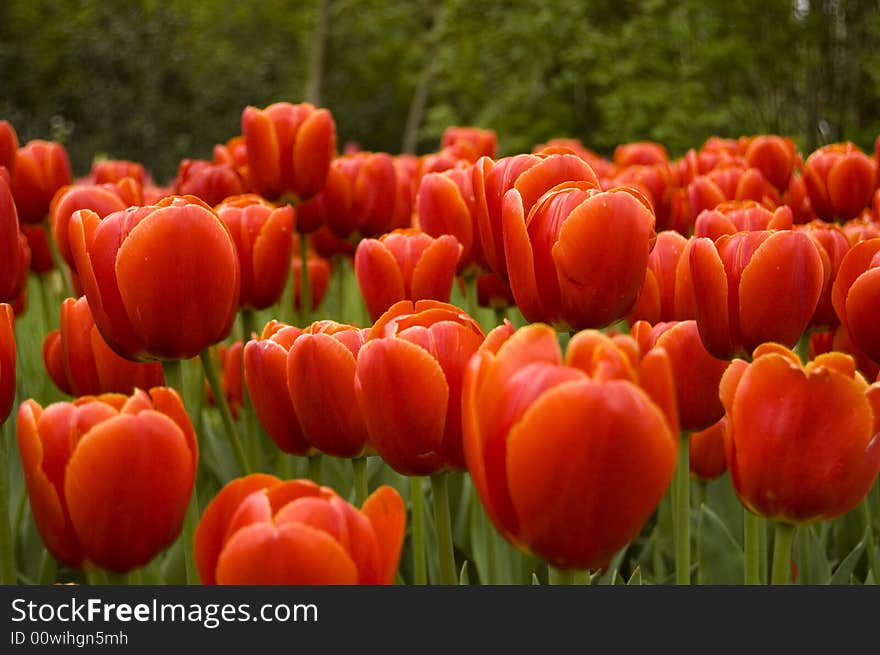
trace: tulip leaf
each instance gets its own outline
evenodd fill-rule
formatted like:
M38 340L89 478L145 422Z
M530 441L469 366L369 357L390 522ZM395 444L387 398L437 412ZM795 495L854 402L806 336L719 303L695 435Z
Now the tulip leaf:
M620 577L618 571L629 547L624 547L613 557L608 567L604 573L597 572L592 575L590 581L591 584L606 585L612 585L616 584L616 580Z
M626 584L628 586L640 586L643 584L641 570L640 566L636 566L635 570L634 570Z
M469 585L468 566L468 562L469 561L465 560L461 568L459 575L459 585Z
M531 576L531 585L534 586L540 586L540 582L536 573L534 571Z
M841 562L828 581L828 585L847 585L863 552L867 541L867 533L862 538L850 552Z
M799 533L806 534L808 553L808 567L809 576L803 581L807 584L812 584L827 583L831 578L831 567L821 540L818 534L815 526L805 526L799 529Z
M732 535L726 524L709 506L704 504L700 509L698 524L699 540L699 584L721 585L728 584L742 584L744 572L744 556L742 548Z

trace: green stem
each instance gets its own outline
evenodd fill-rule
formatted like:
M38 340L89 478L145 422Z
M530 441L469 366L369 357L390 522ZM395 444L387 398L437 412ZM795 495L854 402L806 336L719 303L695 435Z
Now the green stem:
M786 585L790 583L791 577L791 554L792 544L796 529L793 525L781 522L777 522L775 527L773 564L771 581L773 585Z
M431 475L431 480L435 523L437 534L441 584L450 585L455 585L458 581L455 565L449 504L448 487L448 476L444 472Z
M234 422L220 381L216 366L207 347L200 354L201 363L215 399L216 404L219 409L226 433L242 475L250 474L250 469Z
M7 435L9 423L4 423L0 435L0 487L0 585L14 585L17 581L15 544L16 539L12 532L10 523L9 500L9 493L10 489L8 484L9 464L7 444L8 440Z
M414 577L414 585L427 585L427 580L425 536L423 478L418 476L411 476L410 481L412 541L412 546Z
M292 467L291 456L287 453L279 449L276 451L276 470L279 476L283 480L289 480L292 476Z
M548 581L550 585L570 585L574 584L575 578L575 573L574 571L559 569L552 566L548 566Z
M200 585L200 578L194 560L194 535L199 519L199 510L197 490L196 485L194 484L190 500L188 504L184 520L183 535L184 560L185 564L186 585Z
M300 233L300 258L301 262L300 273L300 319L301 327L305 329L311 322L312 302L309 270L308 267L308 244L307 235Z
M38 581L40 585L52 585L56 580L56 576L57 564L55 559L48 551L44 549L40 565Z
M759 568L760 584L767 584L769 577L769 564L768 525L768 521L763 517L758 517L757 522L758 527L759 561Z
M760 518L745 508L743 510L743 533L745 570L744 575L746 585L757 585L761 584L760 572L760 539L759 535L760 527Z
M353 483L355 495L355 505L360 508L366 499L368 494L367 469L367 460L366 456L352 458L353 479Z
M323 456L319 453L308 456L309 478L319 485L323 483Z
M676 585L690 585L691 546L690 539L690 479L688 434L682 433L680 440L675 478L674 506L675 512L674 516L676 553Z
M166 386L174 388L178 392L185 405L186 396L184 379L181 360L167 360L162 362L163 372Z
M868 564L870 570L873 574L875 584L880 584L880 571L878 571L878 566L876 552L875 539L868 495L867 494L860 506L860 513L864 526L866 541L866 548Z
M494 311L495 315L496 323L498 325L502 325L507 317L506 309L501 307L495 307Z
M86 573L86 577L89 585L96 586L104 586L109 584L107 573L102 569L95 569Z
M246 441L249 447L249 461L259 465L262 459L261 445L259 440L255 413L251 401L245 377L244 358L242 350L241 369L242 401L242 415L244 419ZM242 347L246 346L255 330L256 319L254 310L242 309L241 313L242 333Z
M127 584L131 586L141 586L145 584L144 579L143 572L143 568L138 568L129 572L127 580Z
M41 306L43 312L44 320L43 324L48 331L56 327L56 321L57 317L53 317L51 313L51 308L55 302L54 294L51 288L51 282L49 278L50 273L46 273L36 276L39 282Z
M49 247L51 257L54 265L60 275L64 297L75 297L75 294L70 276L70 272L66 263L61 255L51 231L47 225L47 240Z
M809 552L809 527L804 527L798 534L797 538L798 554L797 560L799 573L798 580L801 585L807 585L811 584L813 580Z

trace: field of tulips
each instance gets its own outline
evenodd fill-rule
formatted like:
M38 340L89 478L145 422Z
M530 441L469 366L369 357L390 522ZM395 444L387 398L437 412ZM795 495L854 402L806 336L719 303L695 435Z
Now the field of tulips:
M623 143L607 159L569 138L538 144L532 152L498 158L495 131L449 126L436 152L418 157L338 148L333 114L308 103L244 108L240 134L215 147L212 161L183 160L175 180L161 187L137 161L97 160L84 177L74 176L63 144L39 140L21 144L12 124L0 120L0 578L2 584L566 584L649 585L878 584L880 503L880 136L871 154L848 142L800 154L791 139L775 135L710 139L674 160L658 142Z

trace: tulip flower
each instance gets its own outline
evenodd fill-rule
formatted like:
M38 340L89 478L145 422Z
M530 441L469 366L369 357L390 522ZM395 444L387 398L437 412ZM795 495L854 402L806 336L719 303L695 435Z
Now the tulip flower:
M147 393L138 389L131 397L113 394L81 397L72 403L56 403L44 408L32 399L24 401L18 411L17 438L32 512L40 535L50 553L65 565L78 568L98 567L122 573L144 565L178 538L194 483L198 454L195 433L178 394L172 389L158 386Z
M880 314L878 314L878 302L880 302L880 286L877 282L880 276L880 238L873 238L856 244L846 253L842 260L832 288L832 301L834 309L842 325L849 335L854 345L875 361L880 362Z
M274 443L285 452L297 455L313 454L315 450L305 438L288 391L287 376L287 361L288 353L294 341L303 332L299 328L285 325L273 320L268 323L259 337L248 341L244 347L244 372L247 388L256 416Z
M21 222L31 224L40 223L48 212L51 201L57 190L72 183L72 173L67 153L63 145L59 143L40 140L34 140L17 150L11 187Z
M547 322L563 330L605 326L623 317L635 302L646 273L648 256L654 240L654 217L649 201L636 190L624 187L601 192L591 187L589 183L564 183L553 188L534 202L527 214L525 208L527 203L518 189L512 189L504 197L503 222L505 255L512 292L526 320Z
M719 421L701 431L690 434L689 439L689 466L691 474L701 481L708 481L720 477L727 469L727 464L724 447L724 433L727 421L723 416Z
M417 199L418 217L418 227L429 235L436 237L447 234L454 236L463 249L459 265L460 272L472 267L479 270L486 268L483 257L479 231L474 221L475 202L472 179L473 175L473 166L467 167L456 167L440 173L429 173L422 177L419 187Z
M11 176L14 171L16 156L19 146L18 136L13 126L7 120L0 120L0 167L5 167Z
M813 315L828 275L818 248L811 238L800 232L783 230L778 232L755 231L724 235L714 241L707 238L696 238L689 242L687 250L682 256L689 264L698 328L706 349L716 357L726 360L742 350L751 351L763 342L775 341L791 347L797 343Z
M689 319L695 316L689 268L686 261L681 265L682 255L687 248L688 240L676 231L665 230L658 234L653 248L648 257L646 274L636 302L626 315L630 324L640 320L655 323Z
M673 216L671 212L672 202L670 171L667 163L662 164L629 166L619 171L608 184L603 186L610 187L626 186L636 188L650 201L656 220L657 230L675 229L681 231L686 230L686 226L675 225L672 221Z
M245 190L242 180L237 171L231 165L200 160L184 159L179 165L177 177L174 182L174 193L180 195L192 195L198 197L211 207L220 203L226 198L243 194Z
M749 231L791 229L793 225L793 216L791 210L786 206L780 206L773 212L753 201L730 201L719 204L714 209L702 211L696 218L694 236L699 237L707 237L714 240L725 234L733 234L739 231Z
M636 142L618 145L615 149L613 159L615 165L619 168L636 165L645 165L662 164L668 162L668 154L664 146L657 143L644 141L646 142Z
M505 238L502 227L502 211L505 195L510 189L517 188L522 198L523 216L528 217L533 204L553 187L564 182L585 182L588 187L599 188L599 182L595 173L584 160L574 154L568 153L543 152L537 155L520 155L504 158L494 162L487 157L480 158L473 168L473 187L475 198L474 215L484 256L489 269L506 281L508 276L505 254Z
M775 520L797 525L838 517L854 508L866 495L880 470L880 385L870 385L856 372L853 358L837 352L821 355L804 366L796 355L777 344L766 344L756 349L751 364L735 359L722 379L720 393L728 421L724 439L728 465L735 490L743 504L753 512Z
M0 168L0 302L11 302L25 291L31 256L30 249L25 236L21 233L16 207L8 183L8 179L5 174L5 169Z
M818 217L825 220L848 219L856 217L863 209L869 205L876 185L876 163L851 142L826 145L812 153L804 164L803 177L813 210Z
M131 394L135 388L149 388L166 384L160 363L137 363L119 356L107 344L96 327L87 298L84 296L78 299L68 298L61 304L60 329L49 332L43 343L43 356L45 367L56 386L65 393L75 396L94 395L113 392Z
M397 198L397 183L395 167L391 156L385 153L360 152L337 158L331 163L326 184L321 194L324 221L333 233L342 238L349 238L353 236L371 237L380 235L390 230L395 214L395 205Z
M5 422L11 411L15 396L16 388L16 377L15 365L16 345L14 331L14 321L15 317L11 305L4 303L0 303L0 424Z
M461 439L461 380L467 362L485 338L482 330L474 320L457 307L436 301L420 300L415 303L403 300L392 306L372 327L367 342L358 352L355 390L371 444L379 455L396 471L405 475L425 475L464 469ZM407 380L419 380L417 385L403 383Z
M85 209L93 211L101 218L118 211L123 211L131 206L142 204L142 187L134 178L126 177L115 183L108 183L88 185L72 185L61 188L54 196L49 208L49 223L53 238L64 261L75 271L75 264L69 242L69 224L71 216L76 210Z
M348 503L329 487L320 487L310 480L280 480L271 475L254 474L228 483L206 507L195 533L194 548L196 565L203 584L293 585L342 584L391 584L395 576L405 533L406 510L400 495L392 487L382 486L367 499L360 510Z
M812 238L819 249L829 273L827 281L822 290L819 302L809 325L815 327L822 326L832 328L840 323L833 306L832 297L833 284L837 278L843 258L852 246L844 231L839 225L826 223L817 219L806 224L796 226L796 230L803 232Z
M515 299L514 299L508 283L493 273L487 273L477 277L476 281L478 306L500 310L515 305Z
M307 275L310 303L310 313L315 311L322 303L328 289L332 269L330 261L317 255L310 247L307 252ZM291 268L294 296L293 301L295 310L301 313L303 302L302 265L302 257L294 255L291 261ZM294 252L301 252L299 239L307 237L303 235L294 234L293 247Z
M795 144L791 139L773 135L760 135L751 139L745 153L745 159L749 166L759 169L763 175L777 190L782 191L787 188L798 158Z
M243 403L243 383L242 379L243 363L243 345L242 340L237 340L229 345L220 345L217 349L217 357L219 361L220 375L220 380L226 400L233 418L238 419ZM215 405L216 401L207 379L204 386L207 400L210 405Z
M330 321L320 321L313 324L296 337L289 349L286 362L287 390L305 439L311 446L324 453L339 457L358 457L363 455L368 441L367 429L355 395L355 375L358 353L366 340L369 330Z
M215 208L217 214L229 229L235 244L241 272L241 282L239 306L250 309L264 309L278 302L287 280L293 245L291 237L295 218L293 207L289 205L278 207L253 194L229 197Z
M378 320L381 315L394 304L402 300L415 301L425 299L448 302L462 248L454 236L445 234L436 239L418 230L410 228L405 230L396 230L377 239L366 239L360 242L355 256L354 267L357 282L372 322Z
M536 324L520 329L507 340L494 338L492 333L469 364L463 385L463 417L465 456L477 493L490 519L507 540L558 568L595 570L607 566L613 555L635 537L659 503L673 476L678 442L671 374L665 356L658 349L638 363L637 346L630 337L615 340L594 331L584 331L572 337L564 361L554 332L546 325Z
M127 160L98 160L93 163L89 177L91 183L99 185L104 184L115 184L127 177L133 178L142 188L153 184L152 178L141 163Z
M22 223L20 225L21 234L25 237L28 250L30 254L30 270L37 274L47 273L55 268L55 266L49 242L49 238L47 229L41 225Z
M101 220L96 213L86 210L75 211L70 224L71 248L97 327L109 345L122 356L136 360L177 359L193 357L228 335L235 317L239 298L240 271L234 242L227 227L209 207L191 195L165 198L157 204L114 213Z
M441 148L452 148L460 159L466 159L474 163L479 157L486 156L493 158L496 156L497 144L497 136L494 130L475 127L450 126L445 129L441 139Z
M332 114L326 109L319 109L308 103L295 104L279 102L270 105L263 110L250 106L246 107L242 114L241 124L248 157L248 170L251 182L259 193L269 200L275 200L286 194L292 194L303 200L316 195L324 186L330 165L336 149L336 129Z

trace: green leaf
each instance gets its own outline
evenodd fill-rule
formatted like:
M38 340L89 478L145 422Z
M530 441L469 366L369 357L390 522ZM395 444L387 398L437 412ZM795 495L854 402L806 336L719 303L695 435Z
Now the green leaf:
M531 585L534 586L540 586L540 582L538 577L536 573L532 572L531 579Z
M825 585L831 578L831 567L821 540L816 530L816 526L805 526L798 531L801 533L806 533L807 539L808 555L809 559L808 563L811 576L806 582L816 584L820 581Z
M744 577L744 556L742 548L733 536L725 523L709 506L704 504L700 509L698 525L700 536L699 566L698 571L700 584L722 585L727 584L743 584Z
M841 562L829 580L827 584L832 585L847 585L865 548L867 533L865 535Z
M628 586L640 586L643 584L641 570L640 566L636 566L636 567L626 584Z
M468 562L469 561L465 560L461 568L459 576L459 585L469 585L468 566Z
M619 577L618 570L629 547L623 547L613 558L609 566L604 574L598 572L592 575L590 581L591 584L607 585L614 585L616 580Z

